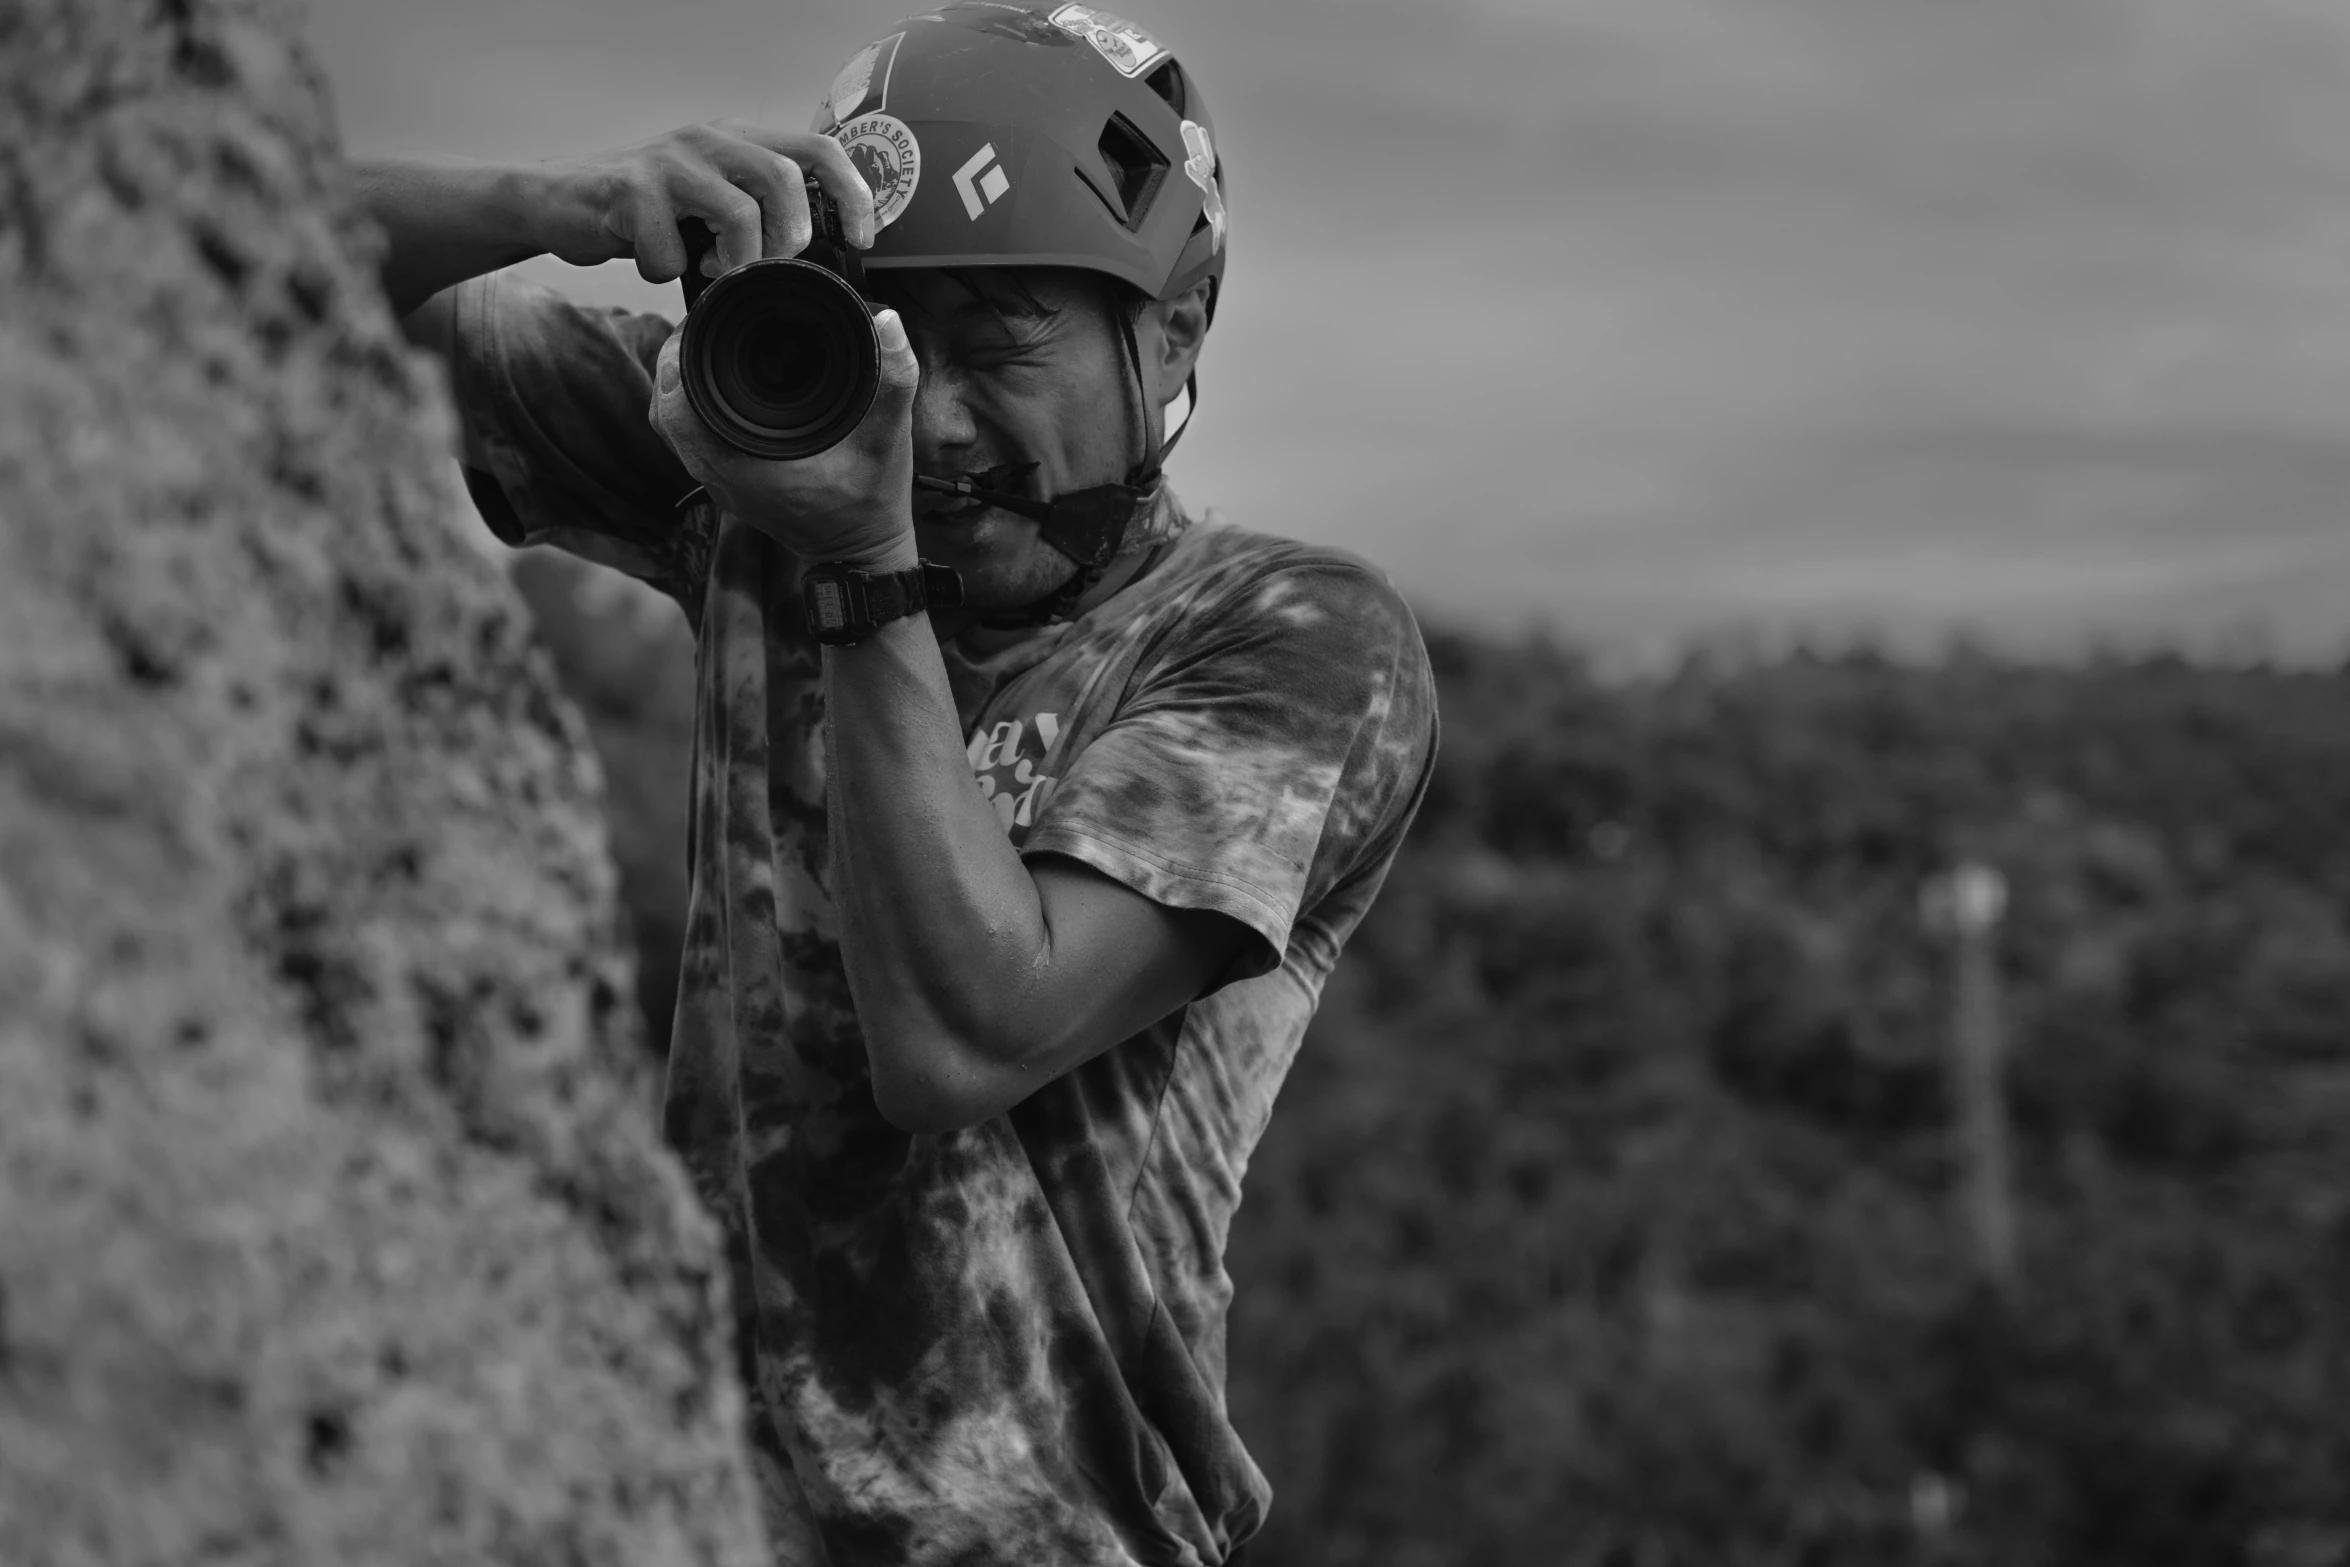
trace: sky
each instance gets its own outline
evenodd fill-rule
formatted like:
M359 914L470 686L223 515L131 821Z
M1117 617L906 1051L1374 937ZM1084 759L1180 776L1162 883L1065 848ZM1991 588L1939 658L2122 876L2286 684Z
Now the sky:
M1386 568L1427 620L1506 633L1535 625L1637 659L1703 639L1938 646L1955 633L2038 654L2166 644L2211 654L2335 661L2350 645L2350 7L2317 0L1131 0L1123 12L1176 50L1215 117L1233 226L1227 291L1201 368L1202 406L1170 469L1184 498L1244 525L1347 547ZM738 115L803 128L840 63L909 8L860 0L312 0L312 29L352 151L538 159L626 144L688 121ZM625 263L588 271L545 260L531 269L583 297L675 313L676 289L645 286Z

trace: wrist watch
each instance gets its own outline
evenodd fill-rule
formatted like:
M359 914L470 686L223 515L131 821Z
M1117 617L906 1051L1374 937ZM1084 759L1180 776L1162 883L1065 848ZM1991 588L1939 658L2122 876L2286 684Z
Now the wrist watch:
M913 569L896 572L866 572L841 561L827 561L810 566L803 579L802 600L807 626L817 641L829 645L853 645L889 621L935 609L960 607L963 602L963 586L959 573L950 567L922 561Z

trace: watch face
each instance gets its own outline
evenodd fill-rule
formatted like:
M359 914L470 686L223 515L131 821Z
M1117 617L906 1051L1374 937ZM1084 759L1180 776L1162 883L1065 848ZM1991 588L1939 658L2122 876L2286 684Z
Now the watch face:
M809 598L816 630L821 631L836 631L848 625L848 610L843 582L833 578L815 578L809 584Z

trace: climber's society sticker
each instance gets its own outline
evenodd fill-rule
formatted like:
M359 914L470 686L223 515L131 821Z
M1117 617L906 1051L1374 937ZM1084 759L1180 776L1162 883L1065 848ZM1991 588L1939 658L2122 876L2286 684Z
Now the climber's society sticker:
M867 45L851 58L834 79L827 100L835 124L845 124L856 118L886 110L889 81L894 59L904 35L903 31Z
M921 157L918 141L905 123L887 114L873 113L843 122L832 132L873 193L877 231L894 221L912 200L919 182Z
M1139 27L1107 12L1082 4L1064 4L1050 14L1049 21L1064 31L1091 44L1116 69L1129 79L1138 76L1166 59L1170 52Z

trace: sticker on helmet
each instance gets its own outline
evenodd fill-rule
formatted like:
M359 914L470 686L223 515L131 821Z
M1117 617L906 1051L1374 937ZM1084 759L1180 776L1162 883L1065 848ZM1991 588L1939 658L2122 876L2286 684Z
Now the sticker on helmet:
M921 155L918 140L903 122L887 114L868 114L841 124L832 133L873 192L877 232L900 216L915 194L921 171Z
M1183 165L1185 173L1203 192L1203 211L1211 227L1211 250L1220 250L1225 240L1227 217L1217 178L1217 162L1206 127L1187 119L1181 122L1181 133L1188 155Z
M886 110L889 79L896 52L905 34L901 32L868 45L850 59L833 80L827 99L835 124L843 124L861 116Z
M1082 4L1064 4L1051 13L1049 20L1064 31L1091 44L1120 73L1129 78L1137 77L1167 58L1172 53L1137 26L1107 12Z
M983 147L954 174L952 181L965 206L969 218L976 222L988 208L1009 193L1010 180L999 160L995 149L990 143Z

